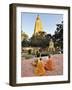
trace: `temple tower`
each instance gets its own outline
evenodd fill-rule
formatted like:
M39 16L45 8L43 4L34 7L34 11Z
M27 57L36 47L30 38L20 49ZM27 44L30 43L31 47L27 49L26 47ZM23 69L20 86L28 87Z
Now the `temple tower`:
M42 23L40 19L39 15L38 15L35 22L34 33L34 35L39 32L43 31L43 28Z

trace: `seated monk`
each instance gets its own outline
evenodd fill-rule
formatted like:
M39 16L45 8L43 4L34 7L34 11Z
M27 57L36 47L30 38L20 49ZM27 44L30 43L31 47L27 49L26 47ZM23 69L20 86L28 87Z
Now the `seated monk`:
M53 63L51 59L51 58L50 54L49 57L47 58L49 58L45 65L45 69L51 71L53 70Z
M44 66L42 61L41 60L43 59L39 58L41 59L38 59L37 68L36 66L34 73L36 74L34 75L39 75L40 76L45 75L45 71Z

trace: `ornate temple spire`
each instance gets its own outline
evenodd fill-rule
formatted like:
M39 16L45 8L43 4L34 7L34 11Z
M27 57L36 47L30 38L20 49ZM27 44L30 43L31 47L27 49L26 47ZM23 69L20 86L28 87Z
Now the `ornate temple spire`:
M35 34L44 30L43 29L42 23L40 19L40 16L38 14L35 22L34 33Z

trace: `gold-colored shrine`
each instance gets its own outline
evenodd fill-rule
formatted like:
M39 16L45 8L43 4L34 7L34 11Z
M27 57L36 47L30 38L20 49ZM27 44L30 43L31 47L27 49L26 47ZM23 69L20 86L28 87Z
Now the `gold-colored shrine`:
M34 30L34 34L35 34L44 30L43 29L42 23L40 19L39 14L36 19Z

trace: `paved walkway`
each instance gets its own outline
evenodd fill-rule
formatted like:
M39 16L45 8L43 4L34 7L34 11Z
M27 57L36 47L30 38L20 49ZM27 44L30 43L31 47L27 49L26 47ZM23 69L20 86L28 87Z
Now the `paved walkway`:
M62 75L63 73L63 55L61 54L57 54L59 55L54 55L51 57L54 63L54 70L52 71L46 71L46 72L45 76L58 75ZM26 60L28 59L25 60L23 56L22 58L21 65L21 75L22 77L26 77L37 76L34 74L34 70L35 68L36 67L32 66L32 63L34 59L30 59ZM47 59L47 57L44 57L42 59L45 63Z

